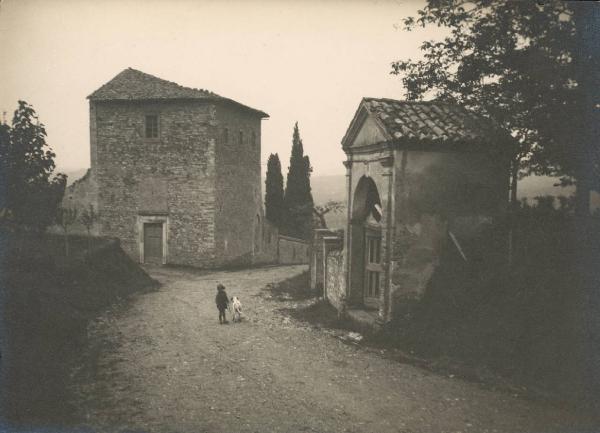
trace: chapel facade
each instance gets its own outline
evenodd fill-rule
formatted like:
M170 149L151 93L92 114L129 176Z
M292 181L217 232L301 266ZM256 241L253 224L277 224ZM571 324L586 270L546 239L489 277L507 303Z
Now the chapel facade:
M423 297L443 261L450 257L460 267L475 269L491 256L481 247L507 211L510 151L513 141L509 134L490 120L462 107L438 101L422 102L377 98L363 98L342 140L347 174L347 224L343 240L333 232L317 231L311 272L313 288L323 287L325 297L340 311L366 311L380 323L389 321ZM490 245L503 254L504 245Z

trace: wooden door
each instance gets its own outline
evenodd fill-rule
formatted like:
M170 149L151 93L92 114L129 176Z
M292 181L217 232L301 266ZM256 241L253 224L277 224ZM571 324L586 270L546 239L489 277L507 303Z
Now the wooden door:
M163 223L144 223L144 263L163 263Z
M382 271L381 258L381 234L377 231L366 230L365 249L365 280L364 284L363 301L366 307L373 308L378 308L381 288L381 275Z

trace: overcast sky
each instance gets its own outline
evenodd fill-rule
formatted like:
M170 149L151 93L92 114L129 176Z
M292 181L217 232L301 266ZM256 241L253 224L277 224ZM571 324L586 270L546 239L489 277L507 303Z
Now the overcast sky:
M416 0L378 1L268 1L218 2L204 1L18 0L2 0L0 6L0 108L10 120L20 98L33 105L47 129L49 143L57 154L58 169L68 171L89 166L89 125L87 96L122 70L131 67L186 86L204 88L267 112L272 117L262 123L263 172L269 152L279 152L284 170L288 166L293 124L298 121L306 152L311 158L315 175L344 174L340 142L361 98L365 96L403 98L400 79L389 74L391 62L396 59L417 56L420 41L437 37L435 28L408 33L401 30L401 19L418 11L424 2Z

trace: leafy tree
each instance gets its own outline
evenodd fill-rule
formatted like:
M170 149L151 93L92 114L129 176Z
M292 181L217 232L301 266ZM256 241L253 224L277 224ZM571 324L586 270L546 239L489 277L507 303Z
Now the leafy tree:
M3 124L0 130L0 160L3 191L2 198L4 207L10 210L16 224L22 227L42 232L49 225L53 223L57 209L63 196L66 184L66 177L63 173L52 177L55 166L54 160L56 156L46 143L46 132L43 124L39 123L37 115L32 107L24 101L19 101L19 105L14 114L11 126Z
M517 177L531 173L560 176L563 184L576 182L579 213L589 210L589 189L600 189L600 153L593 142L599 128L593 95L597 95L599 66L597 56L592 55L598 44L597 20L600 16L600 4L593 2L545 2L493 0L452 0L446 1L428 0L426 6L418 12L418 17L410 17L404 20L407 30L433 25L447 28L448 34L442 41L426 41L422 45L423 60L403 60L392 63L392 73L401 75L408 99L435 98L461 104L497 121L512 133L519 145L514 152L512 162L512 202L516 203Z
M281 227L285 219L284 193L283 178L281 169L281 165L278 154L271 154L268 160L266 178L265 182L266 186L265 199L265 208L266 218L277 227Z
M289 216L284 227L284 232L290 235L306 239L310 238L310 233L312 226L312 210L314 206L310 184L310 174L312 170L308 156L304 155L302 139L301 140L297 121L294 127L292 148L284 198L284 204L289 213Z

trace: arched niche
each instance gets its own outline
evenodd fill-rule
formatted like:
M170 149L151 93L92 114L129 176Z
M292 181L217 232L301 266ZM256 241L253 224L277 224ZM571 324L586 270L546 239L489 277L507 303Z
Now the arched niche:
M383 290L381 240L381 221L383 213L380 196L377 186L371 177L363 176L359 180L353 196L351 218L351 232L350 259L351 260L349 293L348 299L351 305L373 308L378 308L380 296Z
M359 181L355 190L352 205L352 223L363 223L369 216L373 216L378 222L381 220L381 202L377 186L371 177L362 176Z

